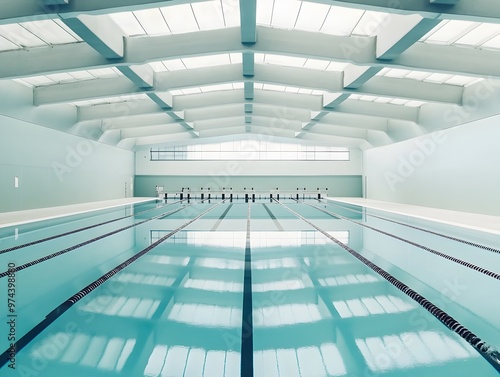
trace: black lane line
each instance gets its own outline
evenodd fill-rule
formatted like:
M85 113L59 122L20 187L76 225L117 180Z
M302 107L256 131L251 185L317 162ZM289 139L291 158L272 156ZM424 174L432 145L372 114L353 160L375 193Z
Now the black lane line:
M17 250L26 247L38 244L44 242L59 238L65 236L73 234L90 229L100 226L108 224L131 217L146 213L151 211L160 209L180 202L182 201L171 203L164 206L154 208L126 216L96 224L70 231L56 235L34 241L20 245L15 246L2 250L0 250L0 254L2 254Z
M274 222L276 226L279 231L284 231L283 227L281 225L270 209L268 207L266 204L262 204L270 217Z
M94 238L87 240L83 242L64 249L41 258L37 259L25 264L18 266L13 269L16 272L46 261L64 254L79 248L95 242L128 229L132 228L150 221L156 219L166 216L170 215L190 206L194 204L185 205L177 209L172 210L164 213L128 226L115 230ZM0 279L5 277L9 275L9 270L0 273Z
M68 299L57 307L45 317L45 319L16 341L13 347L17 353L21 350L72 306L119 272L156 247L164 241L203 216L210 211L225 201L222 201L209 208L194 218L166 235L125 261L96 280ZM10 349L8 349L0 355L0 368L4 366L10 359Z
M211 229L210 231L216 231L222 221L226 216L230 209L232 208L233 204L230 204L227 209L226 209L218 220L215 224Z
M364 213L364 212L349 208L339 204L335 203L326 202L318 200L320 202L325 204L332 205L354 212L360 213L389 222L411 228L428 233L451 240L462 243L496 253L500 253L500 250L495 248L464 240L456 237L450 236L423 228L407 224L372 214Z
M486 275L495 279L500 280L500 274L478 266L460 259L438 251L428 247L400 237L390 233L386 232L374 227L352 220L341 215L328 211L316 206L306 203L302 203L308 206L315 208L333 217L345 220L390 237L411 245L433 254L448 260Z
M248 203L247 222L246 238L245 259L244 284L243 297L242 320L242 333L240 377L254 377L253 360L253 319L252 282L251 257L250 232L251 203Z
M377 273L394 286L419 304L448 328L459 335L471 345L477 351L500 373L500 352L473 333L448 314L433 304L418 293L384 270L364 257L360 254L328 233L283 204L273 199L287 210L313 227L346 251Z

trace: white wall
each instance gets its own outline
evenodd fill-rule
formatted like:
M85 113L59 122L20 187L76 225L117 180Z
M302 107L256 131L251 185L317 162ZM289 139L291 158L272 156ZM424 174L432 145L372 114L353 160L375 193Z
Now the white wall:
M128 190L127 196L131 196L130 186L134 173L134 153L61 132L0 115L0 192L1 196L0 205L1 212L29 209L119 198L125 197L125 183ZM19 188L14 187L15 176L19 178Z
M500 202L497 197L500 190L500 149L498 143L500 139L500 115L484 116L488 113L500 113L500 90L483 86L469 87L464 96L464 107L424 106L421 116L421 122L429 130L439 130L443 128L452 127L442 131L436 131L418 138L365 151L363 155L363 174L366 181L366 197L371 199L493 215L500 215ZM456 127L457 122L463 124Z

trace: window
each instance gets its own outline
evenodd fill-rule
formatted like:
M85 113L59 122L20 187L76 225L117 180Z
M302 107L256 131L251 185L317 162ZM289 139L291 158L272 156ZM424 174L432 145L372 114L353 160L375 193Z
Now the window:
M154 148L150 149L150 161L200 160L279 160L294 161L301 160L348 161L350 158L349 149L345 148L322 146L307 146L296 144L277 143L255 140L245 140L241 141L232 141L213 144L189 145Z

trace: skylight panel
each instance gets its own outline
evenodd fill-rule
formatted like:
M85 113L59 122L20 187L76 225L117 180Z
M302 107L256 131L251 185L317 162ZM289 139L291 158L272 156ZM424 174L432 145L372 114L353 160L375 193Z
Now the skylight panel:
M201 89L198 87L194 87L196 88L190 88L182 89L182 93L185 95L193 94L197 94L202 93Z
M56 84L54 83L56 82L46 76L35 76L33 77L29 77L22 79L35 87L46 85Z
M378 34L382 28L385 21L388 16L387 13L372 11L366 11L361 18L352 32L353 35L368 36L373 36Z
M9 24L5 25L0 25L0 36L2 36L8 40L22 47L36 47L45 46L46 43L29 31L21 26L20 24Z
M425 102L419 101L410 101L406 103L405 106L412 107L419 107L425 104Z
M92 99L88 100L92 105L97 105L111 103L118 103L123 101L118 97L109 97L107 98Z
M254 89L259 90L263 90L263 84L261 83L254 83Z
M218 54L218 55L196 56L198 57L183 58L182 60L187 69L191 69L198 68L215 66L222 65L231 64L230 57L229 59L229 54Z
M270 84L264 84L263 86L263 90L281 91L281 92L285 91L285 86Z
M45 42L49 44L55 44L74 43L78 40L70 34L64 30L53 20L49 19L45 20L41 20L37 21L25 22L19 24L30 32L37 36Z
M224 18L220 1L205 1L191 4L197 23L201 30L207 30L220 29L225 27Z
M328 14L320 30L321 32L334 35L343 36L350 36L353 30L356 26L363 15L364 11L363 10L339 7L335 6L331 6Z
M272 14L271 26L287 29L293 29L295 26L299 11L301 6L301 2L297 1L287 0L274 0L274 6Z
M244 87L244 83L242 82L238 82L240 83L233 83L233 88L236 89L243 89Z
M422 71L411 71L410 73L406 75L406 78L409 78L421 81L425 79L431 75L433 73Z
M79 42L82 42L83 40L82 38L75 33L65 24L59 19L54 19L53 21L60 27L74 38Z
M239 0L222 0L222 7L225 24L226 27L233 27L240 26L240 15Z
M323 4L314 3L308 2L302 2L302 6L301 6L295 26L296 29L304 30L309 31L319 31L322 26L329 11L330 6Z
M203 93L216 91L227 90L233 90L233 86L230 82L226 84L210 85L204 86L200 88Z
M302 67L307 59L305 58L297 57L282 55L266 54L265 57L265 62L269 64L273 64L277 65L297 67Z
M448 74L434 73L433 73L424 80L424 81L438 83L443 83L451 78L453 75Z
M392 101L392 98L386 97L379 97L373 101L376 103L384 103L384 104L388 103Z
M481 47L496 49L500 49L500 35L498 35L482 45Z
M343 72L349 64L350 63L336 62L330 62L327 68L325 69L328 71L332 71Z
M351 94L349 97L349 99L358 100L361 98L361 95L355 94Z
M230 53L229 55L231 64L238 64L242 63L242 54L240 53Z
M122 12L118 13L113 13L109 15L122 30L128 36L144 35L146 32L139 22L135 16L133 12Z
M179 95L183 95L183 92L180 90L170 90L170 92L169 90L170 94L174 96Z
M11 80L13 81L27 87L32 88L33 88L33 85L29 83L22 79L15 79Z
M311 95L313 90L311 89L304 88L300 88L298 92L300 94L304 94Z
M458 75L454 75L456 76L453 76L445 82L446 84L462 86L465 86L472 83L473 82L478 80L478 78L476 77L471 77Z
M307 59L303 66L305 68L319 70L326 70L330 62L326 60L311 59Z
M171 60L167 60L162 62L167 69L169 71L173 71L182 70L186 69L186 67L181 59L173 59Z
M156 61L158 62L150 62L149 65L153 70L155 72L163 72L168 71L168 70L164 64L160 61Z
M159 8L155 8L151 9L148 9L136 11L133 13L142 27L148 35L157 35L161 34L163 35L167 35L171 34L171 32L167 25Z
M105 68L89 70L88 72L92 74L94 77L101 78L105 78L122 76L122 73L115 68L114 67L112 68Z
M360 100L365 101L369 101L371 102L378 98L376 96L364 95L360 97Z
M313 90L311 94L314 95L323 95L328 92L321 90Z
M292 87L286 87L285 90L285 92L289 93L293 93L295 94L299 93L300 88Z
M85 71L74 71L72 72L68 72L68 74L75 78L77 80L82 80L95 79L95 76L90 73L91 72Z
M409 100L405 99L396 98L389 102L392 104L397 105L403 105L409 102Z
M193 12L190 4L183 4L179 5L171 6L160 8L169 28L173 34L178 34L199 31L199 27Z
M478 26L456 41L456 44L475 46L479 46L489 40L496 35L500 34L500 25L496 24L486 23L482 23Z
M47 77L55 82L59 82L58 83L66 81L66 82L71 81L75 81L76 79L68 73L58 73L54 74L50 74L45 76Z
M403 78L407 76L411 71L410 70L396 69L391 69L385 73L384 76L386 77L399 78Z
M19 46L7 39L0 35L0 51L6 51L20 49L20 46Z
M429 43L444 44L450 44L461 37L468 31L480 24L475 22L456 20L449 20L448 22L431 34L424 41Z
M257 7L257 24L270 25L273 11L274 4L274 0L258 0Z

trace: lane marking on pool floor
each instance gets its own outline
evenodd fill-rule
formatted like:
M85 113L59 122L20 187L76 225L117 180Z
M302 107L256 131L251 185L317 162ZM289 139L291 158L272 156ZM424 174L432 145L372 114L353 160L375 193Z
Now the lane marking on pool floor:
M496 370L500 372L500 352L477 336L447 313L426 299L417 292L412 289L377 265L372 262L330 234L277 200L273 199L290 212L317 230L357 259L377 273L394 286L419 304L448 328L457 334L465 340L489 362Z
M226 210L223 213L214 225L210 230L211 231L216 231L218 228L223 219L225 218L227 214L230 210L232 208L233 204L230 204Z
M262 204L265 209L270 217L273 221L279 231L284 231L283 227L281 225L270 209L268 207L266 204Z
M387 236L398 240L416 247L433 254L458 264L467 268L471 269L495 279L500 280L500 274L478 266L469 262L463 260L444 253L438 251L428 247L395 235L393 234L368 225L348 218L333 212L331 212L317 206L302 202L306 205L319 210L333 217L345 220L382 234Z
M244 285L243 294L242 323L242 330L241 335L242 339L241 346L241 352L240 377L254 377L253 362L253 312L252 289L252 276L251 253L250 235L251 203L248 203L247 218L246 240L245 255Z
M224 200L207 209L197 216L169 233L131 257L103 275L98 279L88 285L61 304L48 314L43 321L38 324L16 341L14 345L17 354L21 350L28 344L38 335L49 326L71 307L98 287L122 270L175 234L194 222L224 202ZM10 358L10 347L0 355L0 368L7 364Z
M65 236L70 235L87 230L100 226L105 225L121 220L156 210L175 204L182 202L178 201L173 203L167 204L163 206L154 208L129 215L115 219L92 225L55 235L34 241L19 245L15 246L2 250L0 250L0 254L2 254L14 251L23 248L59 238Z
M83 242L61 250L43 257L21 265L17 266L13 269L17 272L54 258L67 253L74 250L95 242L126 230L156 219L170 215L195 204L196 203L192 203L170 211L161 214L153 217L116 230L109 232L97 237L87 240ZM9 270L0 273L0 279L5 277L9 275Z
M500 250L498 249L480 244L444 234L427 229L415 226L386 218L372 214L364 213L364 212L349 208L339 204L326 201L327 202L318 200L319 202L324 204L336 206L350 211L359 213L393 223L425 232L448 239L475 247L479 248L496 253L500 253Z

